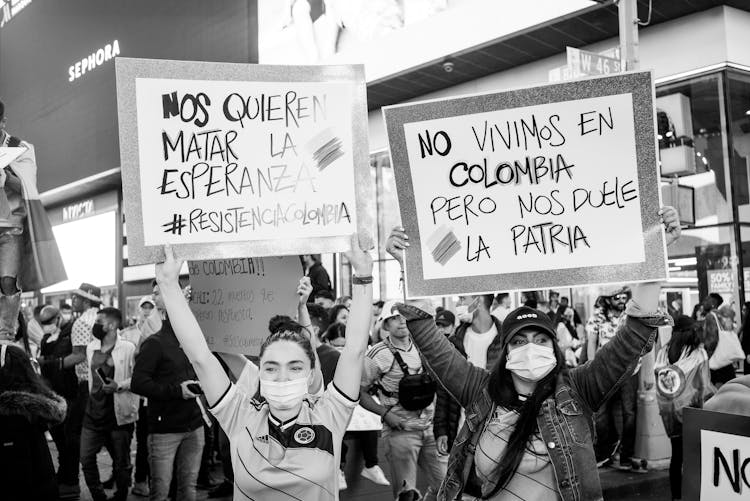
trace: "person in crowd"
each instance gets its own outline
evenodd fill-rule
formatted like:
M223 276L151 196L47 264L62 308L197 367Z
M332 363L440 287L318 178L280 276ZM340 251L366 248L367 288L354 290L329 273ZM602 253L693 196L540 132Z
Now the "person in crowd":
M307 302L306 306L311 323L311 327L314 338L320 339L321 336L329 326L329 316L324 307L316 303Z
M546 313L550 318L553 322L557 314L558 309L560 305L560 296L559 292L555 291L550 291L548 297L549 299L547 305L547 309Z
M632 461L635 451L637 395L640 365L638 363L633 371L606 402L596 415L596 451L600 466L609 465L623 471L644 472L639 461ZM587 341L588 361L593 360L596 356L617 334L620 321L632 293L627 287L622 287L606 295L603 307L597 309L589 319L585 327Z
M150 475L150 500L163 501L167 499L173 476L176 484L176 500L194 501L196 497L196 486L204 443L204 411L199 397L201 390L194 371L181 345L172 328L171 317L167 315L159 284L153 282L153 295L155 306L162 314L162 327L160 331L145 339L136 358L131 384L132 391L148 399L147 413L148 417L148 451Z
M435 385L433 380L425 381L415 390L420 398L411 398L412 394L400 396L401 383L405 378L425 372L417 347L412 343L403 317L393 309L395 301L387 301L383 307L379 321L388 333L388 338L372 346L366 356L360 399L363 408L381 416L383 423L382 437L391 469L391 483L394 496L398 496L400 491L416 488L418 466L427 474L427 486L439 485L443 472L438 457L437 446L433 432L434 400ZM376 391L380 404L372 398L370 391Z
M390 485L379 465L378 452L378 431L347 431L343 440L355 440L359 442L364 458L364 467L360 474L364 477L379 485ZM324 343L334 348L339 352L343 350L346 340L346 325L339 323L332 323L322 337ZM346 489L347 484L344 472L348 448L344 441L342 447L340 468L339 475L339 490Z
M0 482L1 488L0 497L5 501L24 501L29 500L58 501L58 488L54 467L45 434L49 427L61 423L66 416L66 400L53 392L37 374L27 354L19 347L3 343L0 347L0 445Z
M321 263L320 254L306 254L301 256L305 272L305 276L309 277L312 287L312 292L311 296L316 300L319 292L326 291L330 293L330 297L332 304L334 299L332 286L328 273ZM332 305L325 307L329 309Z
M657 395L661 418L672 445L672 453L669 471L672 499L677 500L681 499L683 452L682 422L683 408L688 407L701 408L710 391L710 378L708 366L708 356L700 341L700 327L692 318L678 314L669 343L658 350L655 362L655 371Z
M352 300L351 296L350 296L345 295L338 298L337 297L336 304L338 305L342 305L346 307L348 309L350 309Z
M742 324L740 329L741 345L745 354L744 367L743 374L750 374L750 302L744 302L742 308Z
M329 314L329 324L340 323L346 325L348 318L349 312L349 308L342 304L336 304L330 309Z
M553 324L555 327L559 346L564 355L565 360L569 367L576 367L578 364L578 357L577 353L581 345L580 337L584 337L576 329L573 309L561 304L553 320Z
M315 292L313 297L315 303L320 305L327 310L331 310L335 305L333 293L329 290L322 290Z
M533 309L538 309L538 301L534 292L526 292L524 301L523 305Z
M84 416L81 437L81 464L87 486L94 501L103 501L108 499L101 482L96 454L104 447L108 449L113 461L113 476L116 488L114 499L120 501L127 499L132 470L130 455L130 446L135 422L138 416L139 397L130 391L130 387L134 364L135 345L120 338L118 334L122 319L120 310L110 307L99 310L92 331L93 339L87 347L87 359L89 370L89 395Z
M39 315L41 326L45 334L41 341L39 362L43 378L50 388L65 399L68 411L64 421L54 426L50 430L58 452L58 468L57 475L58 485L71 485L78 477L78 463L71 461L78 457L78 453L73 454L73 448L79 449L79 443L71 441L70 421L67 417L77 396L78 381L73 367L64 367L64 360L72 351L69 322L63 331L63 319L60 310L53 306L48 305L43 307ZM62 492L60 494L69 495Z
M436 314L435 320L439 330L443 335L449 338L453 335L456 330L456 319L454 314L450 311L444 309Z
M696 321L700 321L704 320L705 314L702 303L701 303L694 305L693 311L691 315L691 318Z
M476 367L459 354L453 345L438 332L427 304L401 305L396 308L406 320L406 326L432 373L464 408L470 408L471 412L454 443L447 475L440 488L438 499L453 500L465 495L493 500L506 499L602 499L602 494L592 442L591 416L632 372L640 357L651 349L659 326L671 324L671 317L658 313L659 283L637 284L616 334L589 363L572 369L567 368L556 339L556 332L549 317L531 308L522 307L509 314L502 326L503 348L497 364L489 370ZM408 238L400 227L392 231L387 243L387 252L403 263L403 249L408 248ZM679 217L674 209L666 207L659 211L667 232L667 243L673 243L680 235Z
M32 316L27 323L27 333L30 353L33 358L37 358L39 353L40 346L44 333L39 319L39 315L44 307L44 304L40 304L33 308Z
M61 303L59 306L59 311L61 319L60 328L63 333L66 329L70 329L72 332L72 326L75 320L71 304L65 303Z
M728 331L732 335L736 335L735 321L736 313L731 305L725 304L710 310L704 321L704 329L706 333L713 332L714 330L713 326L716 325L716 331ZM710 368L711 382L718 387L735 378L736 374L733 362L721 367ZM714 353L718 344L718 333L716 333L716 343L706 345L706 350L710 355ZM713 339L713 334L705 337Z
M583 324L578 313L569 303L569 297L560 297L560 305L573 310L574 314L574 324L577 330L580 325L582 328Z
M491 314L501 322L502 322L510 311L512 311L511 304L511 298L509 293L499 293L495 296L494 305Z
M71 353L65 357L63 364L64 368L74 367L78 382L76 397L68 411L66 422L66 428L70 433L69 441L72 445L70 449L70 462L75 465L75 477L71 476L67 479L69 483L60 483L60 496L77 498L80 492L78 471L80 459L80 450L82 426L89 393L89 377L90 373L86 353L87 346L93 341L92 332L102 301L100 288L87 283L82 283L79 288L74 291L72 297L72 310L80 316L73 321L70 334L72 349Z
M372 300L372 261L368 253L360 249L357 237L352 236L352 249L346 255L354 270L352 281L354 294L345 347L340 355L333 381L320 397L309 396L309 385L313 375L315 356L309 337L295 332L281 331L267 338L260 348L259 389L266 402L257 400L230 381L209 349L199 326L187 303L179 292L178 276L182 263L175 259L172 249L165 246L166 261L156 266L157 280L176 336L183 347L200 380L211 410L233 444L232 451L235 476L235 498L320 500L338 497L337 477L330 474L340 462L341 441L352 412L357 403L364 355L367 348L370 304Z

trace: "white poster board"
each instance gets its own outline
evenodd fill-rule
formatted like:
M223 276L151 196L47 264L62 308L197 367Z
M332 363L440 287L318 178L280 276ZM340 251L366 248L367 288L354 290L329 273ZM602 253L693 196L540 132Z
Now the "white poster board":
M130 265L159 261L163 244L172 244L181 258L211 258L280 255L340 251L349 248L349 235L370 226L373 217L368 196L371 179L367 157L364 75L362 66L308 67L270 66L126 59L117 58L117 74L123 185Z

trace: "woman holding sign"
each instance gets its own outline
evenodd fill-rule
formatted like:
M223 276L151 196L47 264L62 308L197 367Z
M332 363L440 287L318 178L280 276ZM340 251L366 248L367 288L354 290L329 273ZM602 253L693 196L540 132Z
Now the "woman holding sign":
M165 246L166 262L156 265L157 281L176 336L195 370L212 412L228 436L231 444L232 464L235 476L234 499L277 500L295 499L309 501L338 499L337 471L340 459L341 442L352 413L358 402L363 361L368 342L372 299L372 261L369 253L361 250L357 238L352 236L352 251L345 253L353 268L353 301L348 323L346 342L340 356L333 381L320 398L312 397L307 393L316 360L308 337L295 332L280 331L267 338L260 349L260 393L266 401L256 400L229 380L218 361L211 353L199 326L179 288L178 277L182 262L176 259L171 248Z
M413 340L426 360L429 370L466 410L466 420L454 442L449 461L448 472L438 494L438 499L452 501L457 499L590 500L603 499L593 447L593 414L634 370L640 356L649 351L656 337L657 327L669 323L670 317L657 311L659 292L658 283L635 284L625 321L621 323L616 336L587 364L568 370L557 339L556 330L547 316L534 309L522 307L508 314L502 325L503 352L494 368L488 371L471 365L439 332L431 315L416 305L397 306L405 318ZM680 236L679 218L674 208L664 207L660 212L669 244ZM388 241L388 252L401 262L409 240L401 229L394 229Z

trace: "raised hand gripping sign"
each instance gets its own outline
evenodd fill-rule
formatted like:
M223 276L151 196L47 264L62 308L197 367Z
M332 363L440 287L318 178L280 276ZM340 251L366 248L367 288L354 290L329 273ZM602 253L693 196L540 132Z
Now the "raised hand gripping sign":
M363 66L272 66L117 58L116 63L123 187L130 265L159 261L163 244L172 243L182 258L195 259L282 255L340 251L348 248L352 232L369 229L373 221L371 179L368 159L365 86Z
M386 107L384 113L396 178L402 221L412 244L406 254L406 294L415 297L663 279L667 277L665 244L658 214L660 199L653 112L654 88L649 71L496 93Z

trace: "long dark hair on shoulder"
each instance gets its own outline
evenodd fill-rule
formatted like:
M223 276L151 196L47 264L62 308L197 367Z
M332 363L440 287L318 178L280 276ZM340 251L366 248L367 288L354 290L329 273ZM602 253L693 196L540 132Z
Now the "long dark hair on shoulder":
M684 349L687 348L686 355L690 355L693 351L699 347L701 343L701 324L684 315L680 315L675 322L675 326L668 344L668 359L670 364L676 363L681 356Z
M495 488L484 499L490 499L507 486L515 473L526 450L529 441L537 429L537 417L545 400L554 394L557 379L559 375L567 370L564 355L553 338L553 348L557 361L557 365L549 374L539 381L533 393L523 402L518 398L518 394L515 388L510 370L506 369L507 346L491 373L488 385L488 393L496 405L510 410L515 410L520 414L516 425L509 438L507 446L497 465L497 482Z
M51 398L55 397L54 393L47 385L41 377L37 374L32 365L29 357L22 349L14 345L7 345L4 362L0 370L0 393L12 391L19 392L24 392L41 395Z

